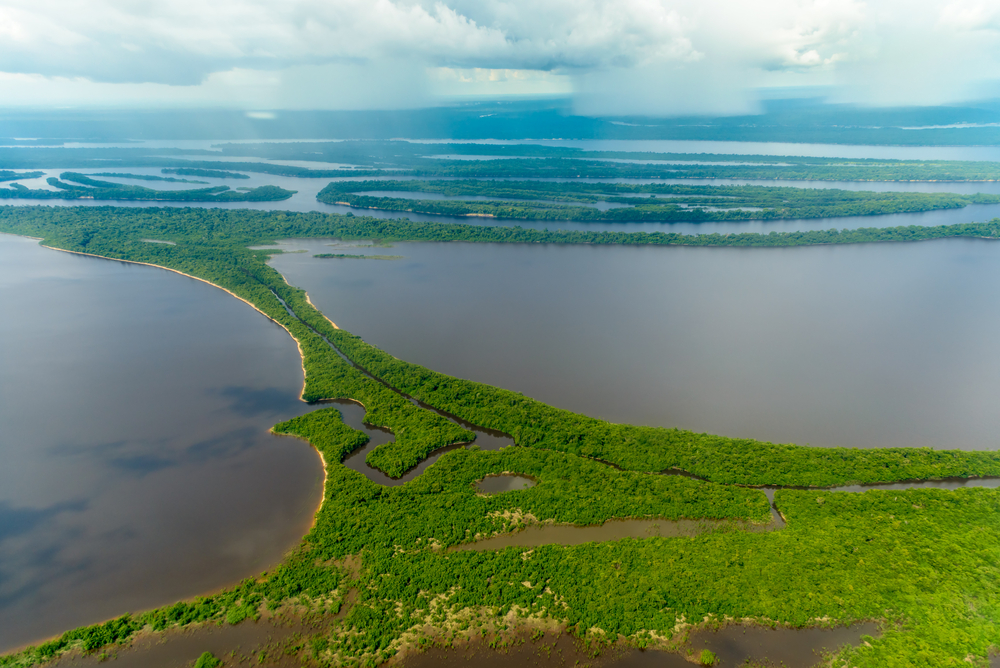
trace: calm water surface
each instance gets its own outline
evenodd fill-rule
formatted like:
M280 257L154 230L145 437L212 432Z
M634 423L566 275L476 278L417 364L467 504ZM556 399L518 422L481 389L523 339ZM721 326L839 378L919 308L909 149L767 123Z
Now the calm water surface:
M168 271L47 250L30 239L0 235L0 305L7 316L0 323L0 652L75 627L214 590L274 566L304 535L319 501L322 472L317 454L301 440L273 437L266 432L276 422L312 409L298 400L303 380L297 347L285 331L221 290Z
M332 240L293 241L282 247L311 251L274 257L272 263L293 284L307 289L314 303L335 322L398 357L447 373L512 389L554 405L617 422L678 427L704 432L820 446L917 447L991 449L1000 447L1000 412L992 398L1000 394L1000 359L994 354L1000 323L1000 245L989 241L951 240L921 243L764 249L651 248L439 243L400 243L393 248L337 250ZM389 253L405 257L393 261L314 259L313 252Z

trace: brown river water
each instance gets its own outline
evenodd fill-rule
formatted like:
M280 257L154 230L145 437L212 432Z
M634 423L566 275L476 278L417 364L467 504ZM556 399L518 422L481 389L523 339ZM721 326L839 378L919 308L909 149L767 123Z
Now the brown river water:
M281 249L309 251L276 256L271 263L293 284L307 289L313 302L337 324L398 357L445 373L510 389L562 408L620 423L674 427L738 437L821 446L993 449L1000 446L1000 415L991 398L1000 395L1000 358L993 353L1000 314L995 286L1000 284L1000 243L974 240L778 249L617 247L443 243L399 243L390 248L357 248L326 240L283 242ZM399 260L316 259L319 253L399 255Z

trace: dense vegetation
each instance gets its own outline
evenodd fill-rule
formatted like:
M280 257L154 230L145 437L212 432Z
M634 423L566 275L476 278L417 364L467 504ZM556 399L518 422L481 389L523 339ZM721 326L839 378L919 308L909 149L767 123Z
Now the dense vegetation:
M906 213L963 207L972 204L994 204L1000 202L999 195L958 195L946 193L904 193L751 186L702 186L613 183L485 181L480 180L392 181L333 181L316 196L321 202L362 208L452 216L485 216L507 219L538 220L571 220L587 222L627 222L764 220ZM497 200L484 201L418 199L417 193L431 193L455 197L489 197ZM562 202L596 203L604 201L622 206L605 210L592 207L567 205ZM387 191L411 196L371 196L357 193Z
M258 615L263 606L333 614L352 601L344 616L307 645L321 664L376 664L408 644L504 630L509 612L546 617L597 643L622 636L639 645L666 645L681 638L686 624L729 617L795 625L883 619L883 635L843 656L850 666L964 665L966 657L981 666L1000 630L1000 492L985 489L884 491L850 494L815 490L779 490L774 500L788 522L784 529L767 533L744 532L739 525L689 538L662 538L492 551L448 552L443 548L540 521L592 524L619 517L698 518L766 522L769 510L763 492L730 484L822 485L949 476L1000 475L1000 453L892 449L820 449L614 424L563 411L506 390L457 379L391 357L331 323L265 262L269 253L246 248L287 236L581 243L668 243L668 235L560 234L517 229L435 225L344 216L194 209L0 207L0 231L42 237L46 245L108 257L157 264L203 278L231 291L289 330L301 347L306 375L305 400L344 397L364 403L367 423L391 427L396 441L371 451L369 461L396 475L438 447L469 439L469 433L433 412L418 408L392 387L477 424L507 431L520 446L496 451L453 449L416 479L399 487L381 487L340 463L367 438L343 424L336 409L320 409L276 426L274 432L304 437L324 455L328 474L323 506L299 549L274 571L217 594L73 631L16 655L0 657L0 667L32 665L76 646L89 651L126 640L141 628L160 629L202 621L236 623ZM1000 221L979 225L842 232L874 240L998 235ZM488 496L477 495L474 481L505 471L531 476L540 483L529 489ZM783 235L690 236L698 244L795 245ZM707 480L651 474L675 467L694 472ZM374 380L336 353L330 343L372 375ZM174 241L176 245L143 243L147 237Z
M933 226L912 226L791 232L712 234L691 235L659 232L553 231L515 227L428 223L334 214L188 208L180 209L148 208L141 210L114 207L62 208L11 207L0 207L0 226L6 231L37 236L36 232L44 231L60 243L79 244L84 251L95 236L131 244L133 238L155 238L171 241L218 245L218 253L239 254L243 245L256 245L268 240L296 237L322 237L360 240L507 243L667 245L726 247L787 247L814 245L916 241L948 238L1000 239L1000 218L988 222ZM148 261L162 259L155 255Z
M211 202L282 201L296 193L276 186L262 186L244 191L235 191L225 186L186 190L156 190L144 187L94 179L87 175L73 172L64 172L58 178L50 177L46 182L59 190L30 189L18 183L13 183L10 188L0 188L0 199L86 199L109 200L176 201Z

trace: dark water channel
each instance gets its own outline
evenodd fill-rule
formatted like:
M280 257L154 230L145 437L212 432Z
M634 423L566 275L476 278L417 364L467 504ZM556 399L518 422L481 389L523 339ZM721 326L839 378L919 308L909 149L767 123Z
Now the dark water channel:
M848 627L793 629L730 625L714 631L694 631L679 651L640 650L619 646L605 650L595 658L570 637L548 634L534 641L522 636L506 649L494 650L478 641L453 649L434 648L422 653L408 655L401 663L406 668L448 668L462 666L475 666L479 668L509 668L513 666L537 666L541 668L587 667L594 668L691 668L698 663L688 659L699 656L702 650L710 650L717 656L717 668L736 668L748 661L764 662L768 666L781 666L785 668L810 668L821 665L824 653L836 651L846 645L859 645L865 636L878 636L877 626L872 623L859 623Z
M202 624L155 634L138 634L127 647L112 647L105 655L100 652L86 654L71 652L49 665L61 668L86 668L100 666L113 666L117 668L189 668L206 651L223 660L226 666L249 665L263 665L269 668L302 668L303 662L294 646L302 639L319 633L323 629L297 620L284 620L268 618L257 621L245 621L237 625Z
M367 425L363 421L366 410L361 404L347 400L335 400L321 403L336 407L341 413L344 423L368 435L369 440L365 445L349 454L343 461L345 466L364 475L375 483L385 486L396 486L401 485L419 476L443 454L450 450L472 445L482 450L494 450L514 444L510 438L497 432L481 428L459 420L453 420L476 434L472 444L457 444L438 449L399 478L392 478L367 463L366 458L369 453L380 445L393 441L394 437L390 431L380 427Z
M764 249L653 248L439 243L401 243L390 249L332 246L333 240L294 241L282 247L310 252L276 256L271 263L293 284L307 289L314 303L336 323L398 357L449 374L515 390L556 406L621 423L655 425L781 442L829 446L989 449L1000 448L1000 413L992 398L1000 395L1000 365L994 333L1000 330L1000 245L990 241L948 240L921 243ZM312 253L394 254L405 258L391 262L314 259Z
M305 534L321 497L322 470L315 452L302 442L269 435L272 424L313 409L299 400L303 379L297 348L286 332L243 303L209 285L162 270L47 250L28 239L0 235L0 356L0 640L0 652L82 625L212 591L274 566Z

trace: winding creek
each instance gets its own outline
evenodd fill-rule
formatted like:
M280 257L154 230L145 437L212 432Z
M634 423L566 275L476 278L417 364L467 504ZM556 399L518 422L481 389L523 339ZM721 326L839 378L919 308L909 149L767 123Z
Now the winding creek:
M0 303L9 317L0 318L0 558L0 652L79 626L216 590L275 566L301 539L321 498L322 469L314 451L303 443L268 434L271 425L314 409L298 400L303 380L297 348L285 331L221 290L167 271L48 250L29 239L0 235Z

